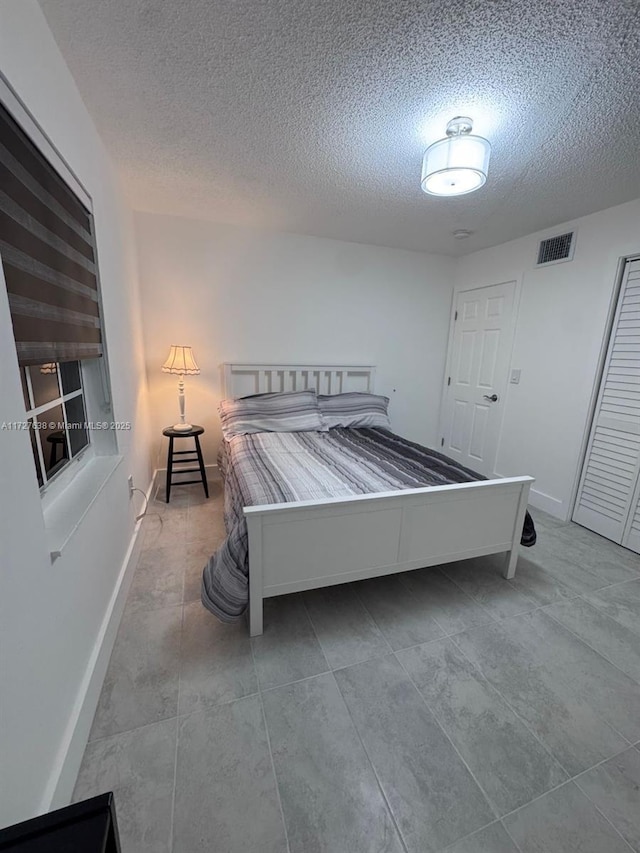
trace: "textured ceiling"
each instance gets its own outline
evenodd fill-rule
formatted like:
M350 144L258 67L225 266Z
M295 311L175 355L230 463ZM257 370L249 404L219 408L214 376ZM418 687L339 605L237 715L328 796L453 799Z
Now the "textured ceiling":
M258 226L382 245L455 254L495 244L640 196L640 2L636 0L176 0L40 0L44 13L111 154L124 177L135 209ZM474 117L475 131L490 138L493 148L488 183L478 192L455 199L428 198L419 188L422 153L427 144L443 136L447 120L458 113ZM451 233L460 227L475 232L466 241L455 241Z

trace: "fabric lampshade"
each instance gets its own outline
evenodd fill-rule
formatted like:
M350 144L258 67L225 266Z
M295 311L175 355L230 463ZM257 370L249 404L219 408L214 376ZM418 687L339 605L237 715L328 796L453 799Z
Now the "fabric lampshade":
M195 360L190 346L183 346L171 345L169 354L162 367L162 371L172 374L181 375L195 375L201 372Z

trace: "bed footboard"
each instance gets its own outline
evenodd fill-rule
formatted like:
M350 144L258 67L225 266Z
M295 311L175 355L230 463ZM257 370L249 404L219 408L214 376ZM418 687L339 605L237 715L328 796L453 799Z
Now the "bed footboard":
M316 502L265 505L245 508L249 543L249 624L251 637L263 631L263 600L268 597L348 582L495 553L506 552L504 576L509 579L514 576L532 476L527 476L364 495L354 498L339 498Z

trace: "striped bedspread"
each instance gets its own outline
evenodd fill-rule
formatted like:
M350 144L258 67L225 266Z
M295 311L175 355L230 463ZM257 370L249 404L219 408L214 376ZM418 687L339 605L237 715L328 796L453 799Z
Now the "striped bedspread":
M244 612L248 602L248 539L243 507L247 506L353 496L393 490L424 487L487 479L435 451L418 445L381 428L345 429L338 428L327 432L261 433L237 436L223 444L218 461L225 485L225 522L227 538L208 562L203 572L202 601L205 607L225 622L236 621Z

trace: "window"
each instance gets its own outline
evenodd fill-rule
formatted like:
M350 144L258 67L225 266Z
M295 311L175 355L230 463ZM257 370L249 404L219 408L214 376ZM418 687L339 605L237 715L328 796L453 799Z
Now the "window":
M95 229L91 200L87 192L9 86L0 77L0 286L6 286L26 413L25 424L28 429L38 482L43 494L43 508L45 513L81 469L89 471L96 458L117 455L116 434L107 428L111 419L109 376L104 344Z
M47 364L21 367L21 377L34 458L39 485L44 488L72 459L77 457L89 445L90 435L87 426L86 409L80 361Z

